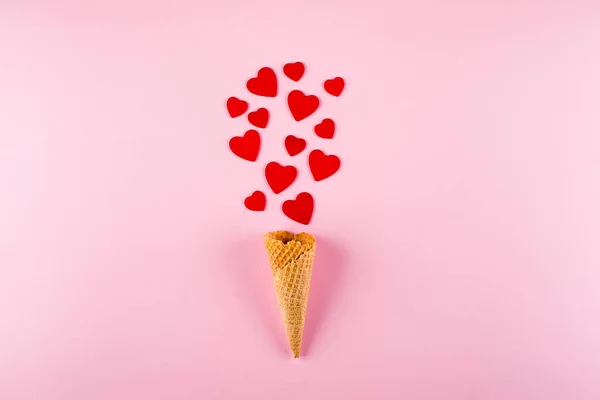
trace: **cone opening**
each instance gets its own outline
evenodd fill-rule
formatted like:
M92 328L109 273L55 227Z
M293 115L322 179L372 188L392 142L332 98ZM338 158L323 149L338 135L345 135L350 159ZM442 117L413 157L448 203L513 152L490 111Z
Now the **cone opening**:
M298 242L302 245L307 245L312 246L315 242L314 237L308 233L302 232L295 235L288 231L276 231L265 234L265 238L282 242L285 245L291 242Z

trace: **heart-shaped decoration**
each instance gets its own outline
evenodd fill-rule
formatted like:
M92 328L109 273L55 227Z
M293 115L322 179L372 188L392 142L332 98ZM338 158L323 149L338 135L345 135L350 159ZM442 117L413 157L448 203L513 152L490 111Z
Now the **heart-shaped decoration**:
M252 195L247 197L244 201L244 204L247 209L253 211L264 211L266 207L266 197L263 192L259 191L254 191Z
M301 62L297 62L293 63L290 63L286 64L283 68L284 74L290 79L296 82L298 82L302 77L305 71L305 65Z
M315 126L314 129L315 134L320 137L326 139L331 139L334 137L335 129L335 124L333 120L326 118L320 123Z
M289 187L295 180L297 176L297 169L293 166L283 166L276 162L271 162L266 165L265 172L265 176L268 184L275 194L280 193Z
M238 136L231 138L229 142L229 146L232 152L239 157L245 160L253 162L258 158L260 147L260 142L261 142L259 133L255 130L248 130L242 137Z
M255 111L248 114L248 121L253 125L259 128L266 128L268 124L269 118L269 111L265 108L260 108Z
M333 155L326 155L320 150L313 150L309 155L309 165L311 173L315 181L321 181L331 176L339 170L340 166L340 160L337 156Z
M227 101L226 105L229 115L233 118L237 117L244 114L248 108L248 104L246 101L238 99L237 97L230 97Z
M298 194L295 200L288 200L283 203L282 208L283 213L289 218L301 224L308 225L311 221L314 208L314 201L312 195L306 192L301 192L303 193Z
M278 87L277 83L277 79L275 73L271 68L267 67L263 67L258 71L257 76L248 80L246 85L248 90L252 93L258 96L269 97L276 97Z
M288 108L293 118L297 123L309 118L307 123L312 126L316 136L323 139L333 139L337 134L337 122L330 118L324 118L317 112L322 105L321 101L329 96L339 97L345 90L345 80L339 76L321 81L325 92L329 95L323 94L313 95L303 92L299 86L285 94ZM270 125L272 108L267 109L268 105L253 105L254 101L231 96L226 101L227 111L231 118L245 117L252 127L242 135L233 137L229 141L229 147L236 156L250 162L256 162L260 156L264 160L265 156L261 155L263 138L259 132ZM261 67L254 77L250 77L246 82L247 90L253 95L273 98L278 96L280 79L284 80L283 84L296 85L286 80L283 75L295 83L302 80L307 71L306 65L301 61L287 63L276 72L271 67ZM260 212L266 210L268 190L276 195L286 190L298 180L299 171L295 165L285 165L273 161L264 164L264 175L270 189L264 190L256 190L245 197L243 203L248 210ZM304 160L304 151L308 152L308 167L315 182L322 181L337 173L341 166L341 160L335 155L327 155L321 150L308 147L307 139L289 133L284 139L284 148L291 158L301 155ZM284 215L296 222L307 225L311 222L314 211L314 199L310 193L301 192L295 198L290 195L283 201L282 208ZM245 97L250 96L247 92L237 94ZM250 103L254 108L250 109Z
M339 97L343 90L345 86L345 83L342 77L336 77L336 78L327 80L324 83L324 88L326 92L336 97Z
M287 151L290 156L294 156L300 153L305 149L306 145L306 141L293 135L288 135L285 139L285 147Z
M315 112L319 106L320 102L317 96L311 95L305 95L302 91L298 90L294 90L289 93L287 98L288 106L293 117L296 121L300 121L306 118Z

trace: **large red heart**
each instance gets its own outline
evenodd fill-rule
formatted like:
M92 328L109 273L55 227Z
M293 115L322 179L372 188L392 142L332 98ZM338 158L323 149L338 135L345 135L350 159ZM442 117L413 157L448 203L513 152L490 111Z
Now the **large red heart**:
M268 184L275 194L280 193L290 186L295 180L297 176L297 169L293 166L283 166L276 162L271 162L267 164L265 171L265 176Z
M268 124L269 118L269 111L265 108L260 108L255 111L248 114L248 121L253 125L259 128L266 128Z
M266 197L263 192L259 191L254 191L251 196L246 197L244 204L246 208L252 211L264 211L266 207Z
M229 115L233 118L237 117L244 114L248 108L248 103L235 97L230 97L227 101L226 105Z
M339 170L340 166L340 160L337 156L333 155L326 155L320 150L313 150L309 155L309 165L311 173L315 181L320 181L325 179L331 176Z
M319 106L320 102L317 96L311 95L305 95L302 91L294 90L289 93L287 98L288 106L292 115L296 121L300 121L306 118L316 111Z
M344 88L345 84L344 80L340 77L335 77L337 78L326 80L324 83L324 88L326 92L336 97L338 97L342 92Z
M257 159L260 148L260 142L261 142L259 133L255 130L248 130L242 137L238 136L231 138L229 142L229 146L232 152L239 157L248 161L254 162Z
M295 221L305 225L309 224L311 220L314 208L314 201L312 195L306 192L301 192L303 193L298 194L295 200L288 200L283 203L282 208L283 213L289 218Z
M335 129L335 124L333 120L326 118L322 122L318 124L314 127L314 131L316 135L322 138L328 139L332 139L334 137Z
M301 62L297 62L293 63L289 63L284 66L283 69L285 75L292 80L298 82L302 77L305 71L305 67L303 63Z
M248 80L246 85L248 90L252 93L259 96L268 97L276 97L277 93L277 79L275 73L271 68L267 67L263 67L258 71L257 76Z
M293 135L288 135L285 139L285 146L287 151L290 156L294 156L300 153L305 149L306 145L306 141Z

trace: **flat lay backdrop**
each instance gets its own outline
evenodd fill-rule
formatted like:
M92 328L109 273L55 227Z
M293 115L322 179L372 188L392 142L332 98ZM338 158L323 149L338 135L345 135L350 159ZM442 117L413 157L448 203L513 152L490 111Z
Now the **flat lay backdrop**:
M480 1L328 0L276 1L58 0L54 1L4 0L0 2L0 398L4 400L379 399L591 400L600 398L600 6L593 1ZM243 85L263 65L279 72L283 93L293 86L280 75L283 64L302 60L308 69L298 88L322 95L321 81L338 75L347 79L344 94L322 106L339 123L335 138L326 145L343 160L341 171L321 184L310 181L304 165L296 188L269 199L265 213L245 211L241 201L253 190L266 188L260 165L241 161L230 153L226 141L248 129L243 117L232 120L224 110L228 96L250 97ZM302 359L291 360L275 299L261 234L274 229L308 230L318 241ZM285 160L278 138L297 129L281 97L270 102L274 119L265 132L265 159ZM315 196L314 222L305 228L281 214L280 202L304 189ZM312 139L308 124L300 134Z

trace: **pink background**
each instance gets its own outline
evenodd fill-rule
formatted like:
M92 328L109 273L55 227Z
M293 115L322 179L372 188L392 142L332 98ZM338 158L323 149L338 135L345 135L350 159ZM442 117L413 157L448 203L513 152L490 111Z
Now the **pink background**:
M0 396L3 400L262 399L506 399L583 400L600 399L600 5L578 1L422 1L133 1L3 1L0 7ZM313 222L307 229L317 237L318 247L302 359L291 359L278 312L261 234L271 229L304 229L281 215L280 203L306 189L317 199ZM279 196L270 196L266 213L250 213L241 203L252 190L267 189L260 170L267 160L290 161L281 144L286 133L295 133L342 157L342 170L328 181L312 183L303 164L299 181ZM296 87L322 95L321 81L339 74L348 80L346 91L340 98L323 97L325 104L315 117L297 125L286 112L282 98L261 100L246 94L243 83L264 65L279 68L296 59L307 63L307 75ZM251 99L252 107L268 106L274 113L260 160L254 165L235 158L227 149L227 139L248 129L246 120L228 118L223 103L231 94ZM328 116L338 120L337 138L328 143L311 135L311 123ZM281 80L283 92L295 86L290 80Z

